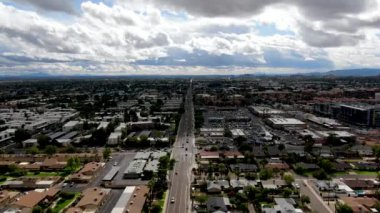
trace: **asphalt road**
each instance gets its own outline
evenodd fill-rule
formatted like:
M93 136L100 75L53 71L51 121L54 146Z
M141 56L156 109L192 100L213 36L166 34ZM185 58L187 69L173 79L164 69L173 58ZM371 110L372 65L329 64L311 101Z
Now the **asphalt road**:
M173 171L169 176L169 193L167 197L167 203L166 212L168 213L191 212L190 191L192 170L195 160L196 149L193 129L194 127L194 116L192 98L191 85L186 96L185 105L185 111L181 119L179 126L177 135L177 139L174 145L172 152L172 158L176 160L176 163L174 167ZM171 201L174 197L174 202Z
M123 190L119 189L121 190L111 190L109 195L108 196L107 200L98 210L98 212L103 213L107 213L112 212L112 211L120 197L123 191Z
M312 207L313 211L320 213L334 213L322 199L317 192L313 189L308 180L304 179L300 179L302 180L297 180L300 186L300 191L302 195L307 195L310 199L310 206Z

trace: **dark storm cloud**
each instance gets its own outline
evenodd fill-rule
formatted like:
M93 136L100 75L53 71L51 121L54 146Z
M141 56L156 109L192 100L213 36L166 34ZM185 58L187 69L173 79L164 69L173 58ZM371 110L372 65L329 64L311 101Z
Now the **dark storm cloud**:
M45 11L54 12L62 12L70 14L76 14L79 12L75 10L74 1L72 0L14 0L14 2L31 5L37 8Z
M318 47L331 47L348 46L352 46L356 45L359 41L365 38L364 35L349 34L337 33L331 33L320 30L316 30L308 26L307 26L300 24L300 34L304 42L311 46Z
M235 1L227 0L194 0L190 1L186 0L157 0L156 2L170 7L170 6L187 11L187 12L211 17L216 16L250 16L255 15L268 6L278 4L293 6L297 7L307 16L318 19L328 19L332 17L339 17L348 14L357 14L366 11L376 5L376 2L372 0L233 0Z

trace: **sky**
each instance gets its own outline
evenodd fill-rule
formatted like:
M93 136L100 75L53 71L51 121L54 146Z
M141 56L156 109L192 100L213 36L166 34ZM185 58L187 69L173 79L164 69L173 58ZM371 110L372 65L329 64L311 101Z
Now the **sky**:
M380 0L147 0L0 0L0 76L25 75L43 73L54 75L193 75L262 73L271 74L319 72L340 69L365 68L380 68Z

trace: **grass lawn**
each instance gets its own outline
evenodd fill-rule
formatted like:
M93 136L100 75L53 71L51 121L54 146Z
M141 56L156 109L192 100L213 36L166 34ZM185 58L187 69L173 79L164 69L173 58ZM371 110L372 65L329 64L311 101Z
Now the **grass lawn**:
M336 172L331 175L333 176L345 175L349 174L349 171L344 171L342 172Z
M36 173L32 172L28 172L26 176L33 177L41 177L56 176L60 176L61 174L62 173L56 172L42 172Z
M79 192L74 194L76 195L71 199L66 200L63 202L61 202L57 203L57 204L53 209L53 213L58 213L60 212L74 201L80 196L80 193Z
M376 176L378 175L378 172L376 171L353 171L356 173L360 175L363 175Z

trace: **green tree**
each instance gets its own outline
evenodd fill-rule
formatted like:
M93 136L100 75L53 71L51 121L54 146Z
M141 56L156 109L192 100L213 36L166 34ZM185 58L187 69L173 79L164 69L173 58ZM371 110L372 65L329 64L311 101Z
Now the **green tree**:
M226 127L225 126L224 133L224 137L232 137L232 132Z
M29 148L26 150L27 155L28 154L30 154L35 155L40 153L40 151L38 147L37 146L33 146Z
M380 160L380 146L374 146L373 149L373 153L376 158L376 161L379 162Z
M328 179L328 175L325 171L324 169L320 169L314 172L313 173L313 177L314 177L319 180L324 180Z
M160 203L154 202L151 207L151 212L154 213L159 213L162 211L162 207L158 204Z
M315 143L315 142L311 135L306 135L304 138L305 143L304 147L304 151L310 153L312 152L313 147Z
M52 145L47 145L49 146L46 146L44 151L45 153L46 154L50 156L51 156L57 152L57 150L56 146Z
M329 159L324 159L320 160L319 164L320 168L321 168L328 173L332 173L334 171L333 164Z
M171 159L169 162L169 169L172 170L173 170L175 163L176 162L175 159Z
M290 185L294 182L294 178L292 174L288 172L286 172L285 174L284 172L283 178L285 182L289 185Z
M278 146L278 150L281 151L283 151L285 149L285 145L283 144L279 144Z
M234 141L239 147L242 143L246 142L247 139L246 138L242 136L238 136L238 137L234 139Z
M108 147L106 147L103 151L103 158L105 159L109 159L109 158L111 154L111 149Z
M262 169L259 173L260 179L264 180L271 179L269 178L273 177L273 173L272 169L269 169L266 168Z
M310 198L306 195L301 195L300 199L301 205L302 207L306 205L304 204L309 204L310 202Z
M42 207L37 205L38 206L36 206L32 209L32 213L43 213L43 211Z
M204 205L205 204L207 200L207 196L205 195L199 195L195 197L195 199L200 205Z
M18 143L20 143L25 140L29 139L31 136L29 132L24 129L17 129L15 132L14 141Z
M47 135L43 134L39 134L37 137L37 142L39 145L39 146L43 148L47 146L48 144L49 146L50 141L50 139Z
M341 141L337 136L336 134L329 134L329 135L326 140L327 143L333 145L338 145L342 142Z
M353 209L349 206L346 204L337 203L336 206L336 212L339 213L353 213Z

